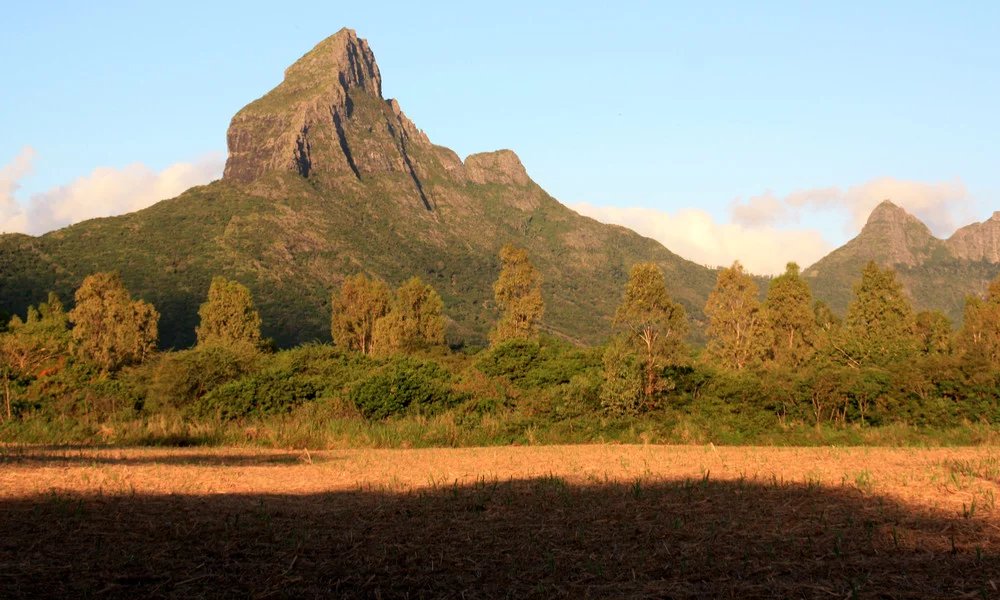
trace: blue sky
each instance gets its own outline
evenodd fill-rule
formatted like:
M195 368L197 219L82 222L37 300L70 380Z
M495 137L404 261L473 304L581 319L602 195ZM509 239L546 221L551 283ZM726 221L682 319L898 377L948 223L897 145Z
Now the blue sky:
M4 91L0 96L0 166L6 165L8 204L58 206L93 201L74 184L105 191L118 173L133 170L113 194L152 184L173 164L195 165L179 181L212 171L225 149L225 131L232 114L279 82L284 68L325 37L348 25L370 41L383 75L385 96L398 98L407 114L435 141L462 154L504 147L515 149L534 179L560 200L604 220L616 220L697 255L700 240L675 238L701 221L717 246L731 240L736 248L691 258L724 263L726 251L750 252L769 236L794 255L802 263L852 236L878 194L887 194L929 222L940 236L966 221L986 219L1000 204L1000 79L995 74L1000 60L999 3L769 3L551 2L540 8L534 2L478 3L232 3L41 3L6 6L0 28ZM92 214L69 207L63 221ZM824 240L806 250L805 235Z

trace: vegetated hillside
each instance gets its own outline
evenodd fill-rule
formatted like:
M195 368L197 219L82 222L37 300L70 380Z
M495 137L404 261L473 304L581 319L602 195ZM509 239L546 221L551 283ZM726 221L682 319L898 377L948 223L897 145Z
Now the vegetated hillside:
M367 43L346 29L325 40L286 70L284 82L234 116L227 136L230 152L223 179L129 215L88 221L38 237L0 235L0 310L20 313L54 289L66 299L85 276L99 270L118 270L134 294L155 304L161 314L161 344L178 348L193 343L198 304L204 300L212 275L225 275L249 286L261 310L265 333L282 345L329 337L329 295L348 274L364 271L396 284L416 274L435 286L445 301L450 342L482 342L494 319L491 287L499 269L497 251L507 242L525 247L544 276L545 330L572 340L594 342L606 336L630 266L637 261L654 261L665 271L670 291L697 320L716 272L678 257L658 243L626 229L599 223L565 208L531 180L515 154L509 150L473 155L462 161L452 150L434 145L402 112L398 103L381 97L381 76Z
M808 268L804 273L817 297L829 303L836 312L843 314L853 295L853 283L859 279L862 268L869 261L894 268L917 308L942 310L956 325L961 322L965 297L971 294L980 294L1000 272L999 256L995 252L998 215L986 223L970 225L959 230L948 240L935 238L925 224L890 201L883 201L872 213L859 235Z

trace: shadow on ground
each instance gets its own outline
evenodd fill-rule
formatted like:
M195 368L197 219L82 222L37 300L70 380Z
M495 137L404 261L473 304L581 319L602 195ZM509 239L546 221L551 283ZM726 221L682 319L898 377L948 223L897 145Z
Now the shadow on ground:
M606 597L692 598L873 598L988 597L1000 594L1000 533L994 520L915 509L847 487L828 488L779 482L698 480L571 485L556 477L402 492L367 490L307 495L122 496L88 497L53 495L0 501L0 598L164 597L567 598Z

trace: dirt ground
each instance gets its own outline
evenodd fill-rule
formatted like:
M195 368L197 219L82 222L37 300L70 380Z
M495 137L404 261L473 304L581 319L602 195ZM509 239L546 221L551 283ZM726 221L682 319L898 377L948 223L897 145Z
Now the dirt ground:
M271 451L245 448L131 449L0 448L0 597L451 597L458 598L529 597L792 597L847 598L1000 597L1000 449L764 448L593 445L410 450Z

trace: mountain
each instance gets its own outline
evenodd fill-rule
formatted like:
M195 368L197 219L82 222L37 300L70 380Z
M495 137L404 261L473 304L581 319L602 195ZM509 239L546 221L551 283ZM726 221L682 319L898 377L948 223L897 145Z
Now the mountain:
M435 286L445 301L450 342L482 342L495 318L491 287L499 269L497 251L506 242L525 247L544 276L545 330L572 340L593 342L605 337L632 263L653 260L664 270L671 293L698 319L716 272L679 257L656 242L624 228L598 223L563 206L532 181L517 156L509 150L470 155L463 161L453 151L435 144L405 116L396 100L382 98L380 71L368 43L346 28L323 41L286 70L281 84L234 115L227 134L229 153L223 178L135 213L83 222L39 237L0 235L0 310L21 313L53 289L68 299L83 277L98 270L119 270L132 293L154 303L161 313L161 342L169 348L192 344L198 310L213 275L224 275L249 285L261 310L265 332L282 345L329 338L329 297L346 275L363 271L396 285L415 274Z
M956 325L961 322L965 296L981 293L989 282L1000 273L1000 213L995 213L989 221L963 227L946 240L936 238L925 224L887 199L875 208L859 235L808 268L804 273L817 297L829 303L836 312L844 313L853 295L853 285L867 261L894 268L918 309L937 309L948 315Z
M984 222L971 224L957 230L946 242L952 254L959 258L972 261L984 261L990 263L1000 263L1000 212L994 212L990 219Z

